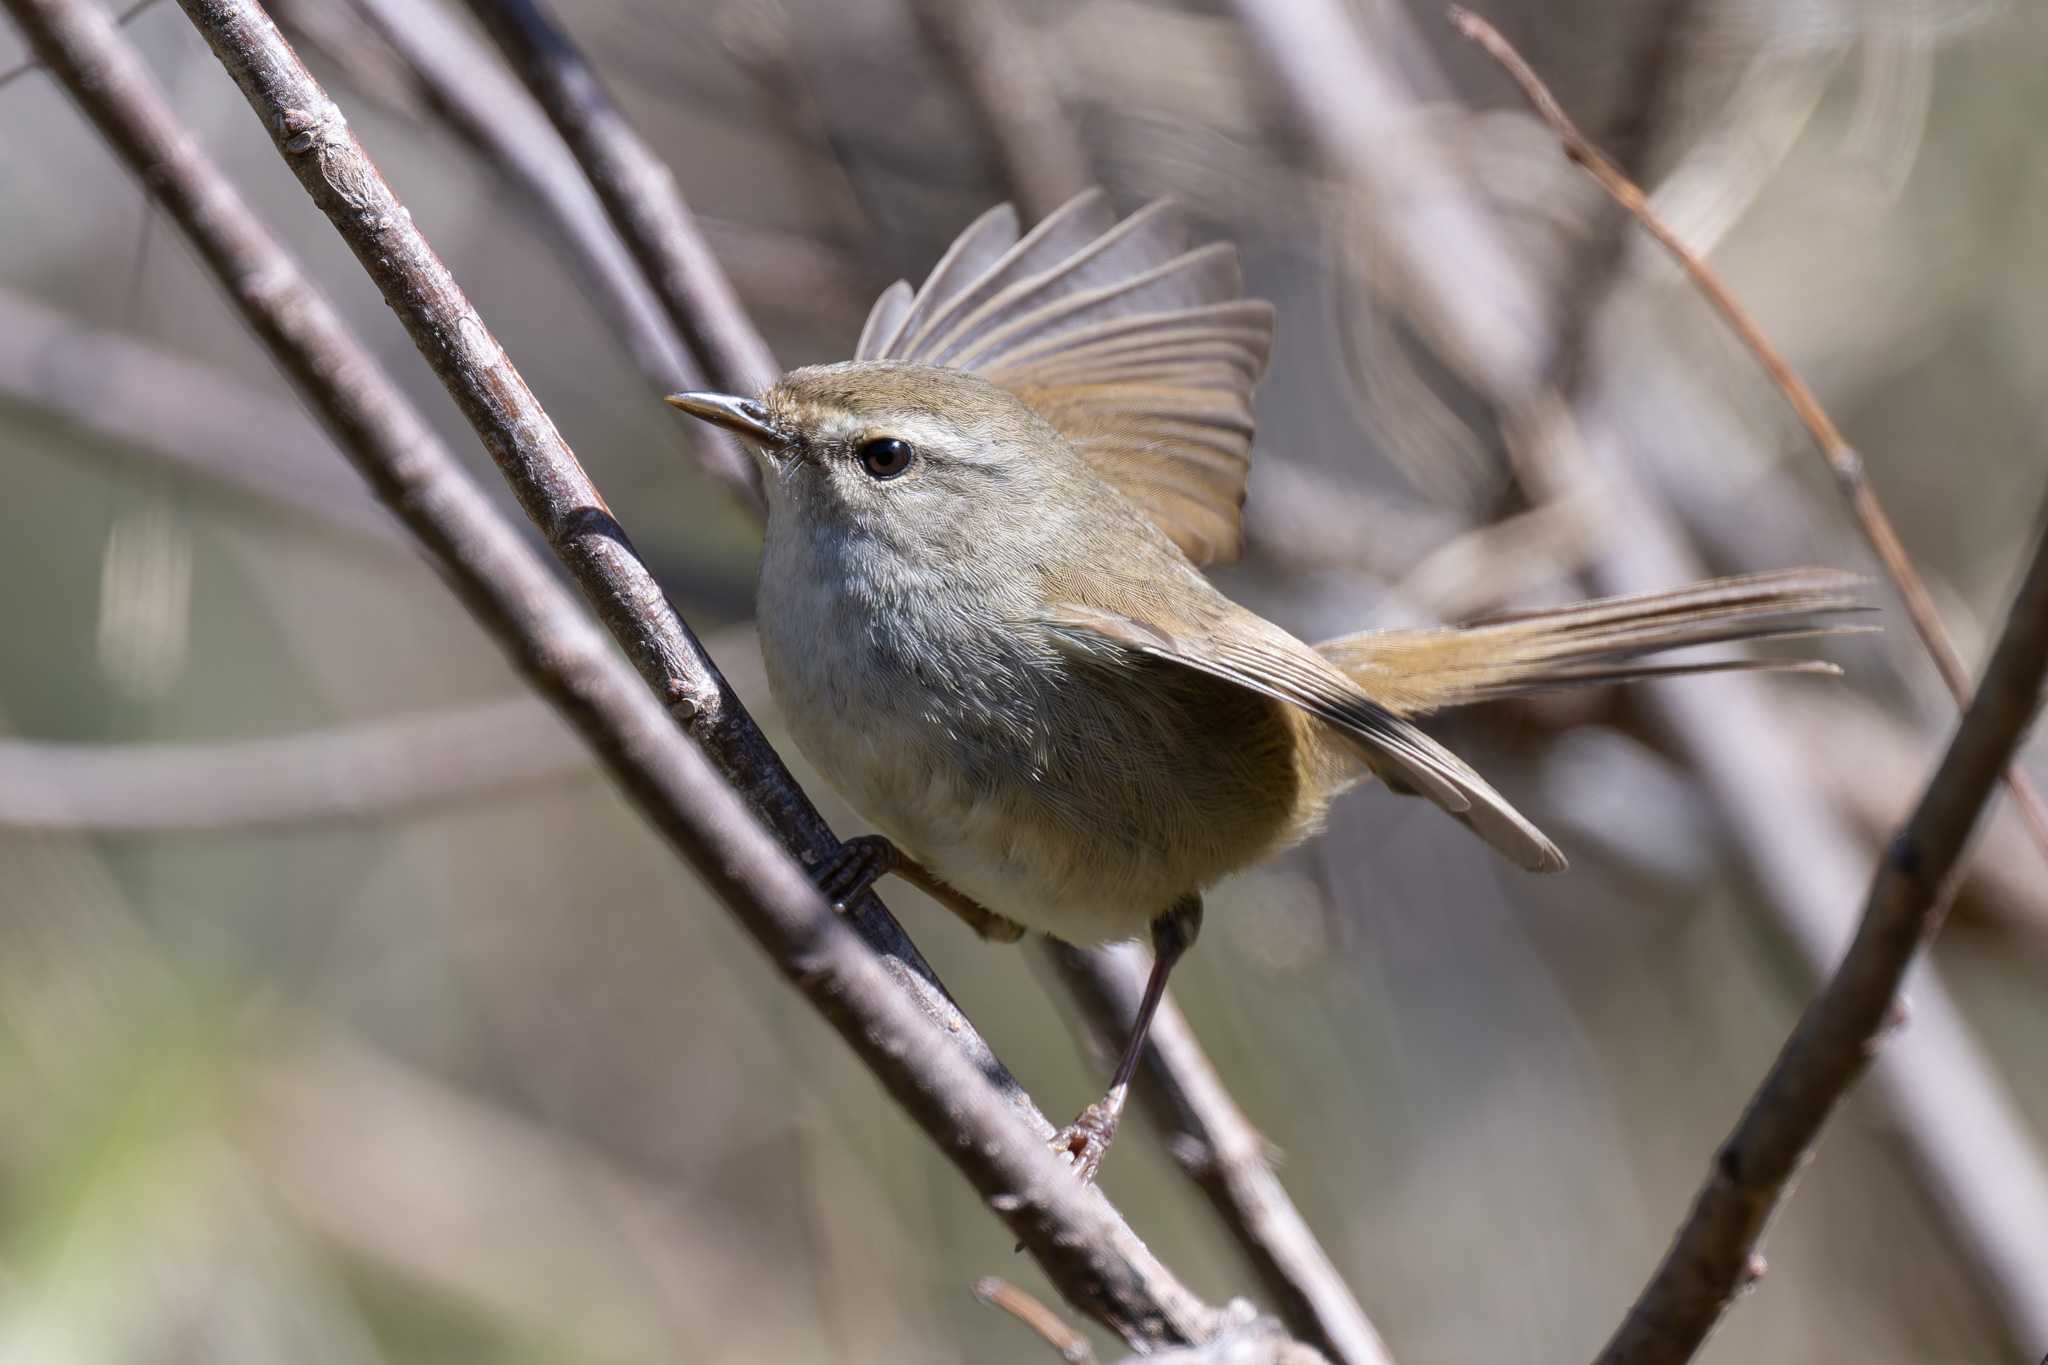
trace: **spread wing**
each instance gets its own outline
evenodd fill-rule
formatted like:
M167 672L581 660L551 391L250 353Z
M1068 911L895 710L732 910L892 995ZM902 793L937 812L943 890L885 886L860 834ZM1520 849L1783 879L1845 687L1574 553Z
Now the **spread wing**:
M857 360L893 359L972 371L1013 392L1068 437L1099 474L1133 501L1197 564L1231 562L1242 548L1241 513L1253 434L1252 391L1267 365L1275 320L1270 303L1245 298L1235 249L1225 242L1192 247L1190 225L1175 204L1157 200L1118 223L1099 189L1074 198L1021 237L1016 213L1007 204L987 212L960 235L919 289L899 281L877 301L862 334Z
M1372 770L1394 788L1424 795L1479 834L1487 843L1527 870L1547 872L1564 870L1566 861L1561 851L1472 768L1412 724L1370 699L1352 682L1308 647L1248 614L1232 618L1239 630L1172 633L1149 621L1087 606L1061 605L1047 609L1042 620L1065 645L1081 650L1124 650L1187 667L1295 706L1338 730L1358 748Z

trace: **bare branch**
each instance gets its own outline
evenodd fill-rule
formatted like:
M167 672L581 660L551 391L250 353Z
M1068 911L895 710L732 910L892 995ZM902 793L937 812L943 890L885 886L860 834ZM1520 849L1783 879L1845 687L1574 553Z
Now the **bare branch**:
M781 373L769 349L749 320L678 191L673 173L646 145L613 102L593 68L538 0L467 0L566 141L682 336L686 338L714 383L730 391L751 395L763 391Z
M250 496L331 529L384 544L410 542L400 528L332 458L328 436L295 405L241 385L214 369L127 336L95 330L21 295L0 291L0 397L47 411L119 445L154 456L168 469Z
M1334 1360L1354 1365L1390 1365L1392 1356L1267 1161L1267 1143L1236 1104L1170 995L1155 1017L1143 1063L1145 1081L1134 1092L1183 1169L1205 1193L1251 1261L1284 1322ZM1084 952L1048 941L1045 954L1112 1055L1134 1018L1146 975L1142 952L1133 944Z
M435 3L396 3L392 0L350 0L364 22L396 55L427 102L460 137L477 148L554 221L593 281L605 291L614 323L625 329L630 347L651 380L670 393L678 383L698 383L702 376L681 337L668 320L570 152L535 101L472 30Z
M1045 1120L1020 1123L1014 1086L997 1088L1000 1069L961 1019L964 1038L933 1026L929 1011L820 898L804 873L634 678L543 563L489 506L426 426L184 130L104 11L81 0L5 0L33 47L197 249L244 317L376 490L432 552L448 580L519 668L587 741L635 805L734 911L764 949L975 1185L1071 1301L1143 1349L1207 1341L1231 1318L1202 1303L1152 1257L1098 1191L1078 1185L1044 1145ZM187 15L202 29L320 205L338 220L406 319L578 577L636 561L542 412L324 96L254 0L183 0ZM636 622L654 614L659 593L604 605L636 647L647 643ZM592 523L610 529L610 557L578 541Z
M1071 1365L1096 1365L1097 1358L1087 1339L1061 1319L1059 1315L1027 1292L997 1277L990 1276L976 1281L973 1291L978 1299L1009 1314L1027 1327Z
M1750 1274L1761 1233L1828 1119L1879 1049L1888 1021L1896 1022L1898 991L1914 956L1936 931L1951 893L1962 853L1997 780L2038 710L2048 667L2048 516L2044 516L2042 537L1974 699L1915 810L1879 864L1855 938L1829 984L1808 1007L1715 1162L1669 1253L1597 1360L1603 1365L1671 1365L1690 1360Z
M1491 23L1455 4L1449 11L1452 24L1464 36L1483 47L1512 76L1543 121L1558 135L1568 159L1581 167L1677 261L1783 393L1828 464L1866 538L1899 595L1929 655L1960 708L1971 698L1969 672L1930 595L1866 474L1862 461L1806 384L1709 266L1654 212L1642 190L1582 134L1536 73ZM2033 832L2043 855L2048 857L2048 808L2026 774L2016 767L2006 774L2007 785Z
M345 120L257 7L242 0L187 5L311 196L348 243L486 445L531 518L648 683L749 803L805 865L821 866L839 849L837 840L639 557L566 442L347 127ZM877 897L870 895L851 910L852 923L939 1024L973 1051L983 1069L1008 1090L1019 1113L1049 1134L1053 1129L994 1058Z
M278 737L209 743L77 744L0 739L0 827L127 833L255 828L339 820L384 819L425 807L554 784L591 773L590 755L537 700L521 698Z
M1701 569L1661 509L1638 490L1626 456L1650 434L1631 428L1591 386L1574 410L1546 391L1541 363L1549 348L1531 337L1529 312L1539 294L1532 271L1462 191L1424 170L1416 193L1375 195L1380 234L1397 250L1423 334L1444 342L1444 354L1511 422L1507 433L1584 448L1574 467L1594 467L1625 536L1613 537L1591 576L1600 594L1638 593L1700 576ZM1928 965L1917 981L1915 1027L1886 1050L1871 1078L1872 1091L1927 1197L2015 1346L2048 1338L2048 1304L2039 1295L2048 1267L2038 1228L2048 1225L2048 1177L2030 1134ZM1730 677L1638 692L1636 703L1663 729L1706 788L1757 889L1769 925L1792 940L1817 981L1833 968L1867 862L1861 846L1816 797L1791 755L1797 747L1754 681ZM1396 71L1380 53L1417 50L1398 8L1377 9L1374 43L1363 42L1337 0L1239 0L1238 10L1280 76L1327 160L1363 185L1396 189L1420 159L1410 134L1417 111L1411 82L1432 80L1432 71ZM1439 209L1455 232L1418 231L1418 218Z
M641 371L661 394L702 386L702 372L630 254L570 151L529 93L470 30L432 0L352 0L366 22L397 54L427 97L455 129L549 216L607 307L609 319L620 330ZM700 423L686 433L708 473L752 505L756 491L752 460L730 437Z

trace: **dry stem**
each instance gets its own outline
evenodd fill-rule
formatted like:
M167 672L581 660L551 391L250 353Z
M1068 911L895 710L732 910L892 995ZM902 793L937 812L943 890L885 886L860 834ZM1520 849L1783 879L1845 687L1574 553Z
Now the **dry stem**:
M1559 138L1568 159L1580 166L1677 261L1783 393L1830 468L1866 538L1900 596L1919 637L1959 707L1969 704L1971 684L1968 669L1892 522L1867 477L1864 464L1807 385L1710 267L1653 211L1644 192L1580 131L1542 80L1499 31L1482 18L1455 4L1448 11L1453 26L1465 37L1480 45L1511 75L1537 113ZM2026 774L2014 765L2005 775L2006 785L2022 811L2044 856L2048 856L2048 807Z

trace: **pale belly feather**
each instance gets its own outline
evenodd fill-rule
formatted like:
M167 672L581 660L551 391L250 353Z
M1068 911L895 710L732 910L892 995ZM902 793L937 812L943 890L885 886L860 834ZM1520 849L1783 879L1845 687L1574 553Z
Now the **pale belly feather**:
M786 575L762 592L760 627L769 683L803 752L863 816L943 880L1006 918L1081 944L1137 936L1175 900L1308 834L1320 818L1330 785L1298 736L1311 723L1280 704L1161 663L1114 673L1073 660L1031 629L953 618L930 622L892 614L890 631L874 630L875 615L849 594Z

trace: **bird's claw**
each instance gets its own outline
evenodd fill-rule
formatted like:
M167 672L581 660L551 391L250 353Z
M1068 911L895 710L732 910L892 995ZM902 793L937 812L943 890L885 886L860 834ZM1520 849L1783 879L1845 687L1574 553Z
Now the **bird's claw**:
M842 913L883 876L896 869L902 857L891 841L880 835L863 835L844 841L831 860L817 872L815 879L819 891Z
M1122 1106L1120 1096L1112 1095L1088 1106L1075 1120L1052 1139L1051 1146L1056 1157L1071 1167L1082 1183L1092 1183L1119 1125Z

